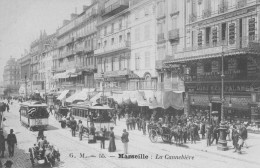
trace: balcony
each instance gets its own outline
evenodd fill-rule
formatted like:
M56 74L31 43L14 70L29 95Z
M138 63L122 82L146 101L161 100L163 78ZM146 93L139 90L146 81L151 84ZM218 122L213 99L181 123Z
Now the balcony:
M237 9L245 7L247 4L247 0L239 0L236 5L236 7Z
M74 50L71 50L67 51L60 53L59 58L63 58L68 57L74 55L75 55L76 52Z
M84 51L84 46L79 46L75 49L75 53L78 54L85 52Z
M218 7L218 13L220 14L224 13L228 11L228 3L226 0L225 3L220 4Z
M101 15L103 16L108 15L110 16L115 15L115 14L120 12L129 7L129 0L118 0L115 2L111 0L109 0L105 3L105 7L102 11L101 9Z
M195 14L190 14L189 19L190 24L191 23L196 21L197 19L197 15Z
M94 76L95 79L102 79L104 77L105 78L121 77L125 77L126 75L130 75L131 73L132 72L128 69L123 69L125 70L110 71L104 72L104 73L103 77L102 75L101 73L95 73Z
M74 37L72 37L67 40L66 41L67 45L68 45L74 42Z
M174 30L170 30L168 33L168 38L170 41L171 42L178 42L180 37L179 33L179 29L172 29Z
M89 46L85 48L84 51L85 53L89 53L94 51L94 47L93 46Z
M164 33L160 33L158 34L157 35L157 42L161 42L166 40L165 39Z
M207 10L203 10L202 17L204 19L210 17L211 17L211 13L212 13L211 9L205 9Z
M118 43L111 46L112 45L107 46L109 45L102 47L104 48L100 48L94 51L95 55L100 55L109 53L123 50L128 49L130 49L131 43L130 41L126 41L124 42Z
M131 7L143 1L144 0L130 0L129 5L130 3L130 7Z

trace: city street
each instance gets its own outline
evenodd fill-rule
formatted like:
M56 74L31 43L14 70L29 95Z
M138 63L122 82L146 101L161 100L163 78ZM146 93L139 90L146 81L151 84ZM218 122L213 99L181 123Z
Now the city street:
M259 143L260 136L256 135L249 135L248 143L250 147L249 149L243 149L243 154L241 155L232 152L234 150L224 151L217 151L216 146L215 145L207 149L204 144L205 141L200 141L192 145L188 143L186 146L179 147L174 144L166 144L161 141L155 143L151 143L148 137L143 135L139 130L129 131L129 136L130 140L129 145L129 152L134 155L143 154L148 156L148 159L132 159L118 158L118 154L123 154L123 146L120 138L122 130L125 126L124 120L117 123L115 127L116 141L117 152L111 153L107 152L108 142L106 140L106 150L100 150L100 143L92 144L88 144L87 137L83 137L83 141L79 141L78 137L71 137L70 130L68 129L61 129L60 124L51 116L49 120L50 125L45 133L49 142L57 146L61 154L61 161L54 166L57 167L72 168L70 167L84 168L89 167L93 168L98 167L114 168L121 167L153 167L151 168L160 167L193 167L197 168L206 167L216 168L223 167L249 167L251 168L259 166L260 162L257 158L259 155L260 141ZM27 168L32 167L29 158L28 150L36 141L37 132L32 132L20 125L19 118L19 104L16 103L10 107L10 112L5 112L6 119L4 129L6 134L12 128L17 137L18 145L13 158L9 158L14 162L13 168ZM186 157L176 159L170 159L170 156L181 156L186 154ZM1 160L3 163L8 159L8 155L6 150L5 158Z

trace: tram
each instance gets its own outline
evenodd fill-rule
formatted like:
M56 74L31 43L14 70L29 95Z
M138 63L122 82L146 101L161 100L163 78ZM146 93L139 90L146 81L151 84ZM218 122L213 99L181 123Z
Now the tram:
M89 130L91 123L93 123L96 130L96 135L98 140L101 135L101 128L103 128L103 130L107 130L105 132L105 138L107 139L109 136L110 131L110 127L114 126L114 122L112 120L112 110L114 109L107 106L98 105L94 106L93 106L86 104L72 104L74 105L70 105L72 113L72 115L77 121L81 120L83 125L85 129Z
M20 115L20 120L21 124L27 126L31 131L39 129L46 129L48 125L48 122L49 114L47 110L47 104L35 101L27 101L29 102L25 102L20 105L20 111L19 109Z

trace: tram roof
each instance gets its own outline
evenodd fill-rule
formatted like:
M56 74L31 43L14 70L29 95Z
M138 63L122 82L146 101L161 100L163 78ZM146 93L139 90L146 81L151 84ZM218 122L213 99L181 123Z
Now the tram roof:
M29 101L21 103L21 106L37 107L47 107L47 104L38 102L39 101Z

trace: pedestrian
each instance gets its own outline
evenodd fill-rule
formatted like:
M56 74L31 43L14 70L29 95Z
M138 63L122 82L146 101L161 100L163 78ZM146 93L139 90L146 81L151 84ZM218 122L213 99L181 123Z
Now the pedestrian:
M137 116L136 118L137 128L140 132L141 130L141 120L140 116Z
M133 128L135 131L136 125L136 118L137 117L133 116L132 121Z
M45 129L41 128L38 133L37 142L40 138L41 140L44 136L44 130Z
M219 135L219 131L217 126L216 125L213 129L213 138L211 142L211 143L215 142L213 141L216 140L216 144L218 144Z
M110 152L115 152L116 150L115 140L115 136L113 131L114 127L110 127L110 135L109 136L110 140L108 150Z
M206 133L205 128L205 123L203 122L201 122L200 132L203 140L205 137L205 131Z
M187 136L188 132L187 134L188 130L187 132L187 126L185 124L182 128L183 138L184 143L188 142L187 141Z
M196 125L193 123L190 128L190 129L191 143L195 143L196 145Z
M10 109L9 104L6 104L7 113L8 112L9 112Z
M235 125L233 125L232 134L231 133L232 137L231 135L233 147L235 150L237 148L238 136L237 135L238 133Z
M126 123L127 129L129 132L130 126L130 118L128 117L126 117Z
M211 146L211 140L213 129L212 131L212 126L209 122L206 127L206 132L207 146Z
M90 126L90 130L89 133L90 131L89 136L88 143L96 143L96 138L95 133L96 135L96 129L94 125L94 123L89 124L92 126Z
M129 122L130 130L134 129L133 128L133 119L131 115L130 115L129 120Z
M246 142L246 140L248 136L247 130L245 124L246 123L242 124L242 126L240 130L240 135L243 141L242 148L244 144L247 149L248 147L248 146Z
M78 124L79 138L80 142L82 139L84 127L81 120L80 119Z
M101 140L100 138L101 142L100 140L101 144L101 149L105 149L105 131L102 127L101 129Z
M4 158L5 146L5 138L3 134L3 130L1 128L0 133L0 158Z
M8 149L9 153L9 157L12 157L14 154L14 149L15 143L17 146L17 140L15 134L13 134L13 129L10 129L10 134L8 134L7 139Z
M145 117L143 117L142 121L142 125L143 135L146 135L146 124Z
M128 152L128 147L129 137L128 139L129 135L129 134L126 130L125 128L123 131L122 137L121 135L121 140L124 145L124 154L127 154Z
M5 164L4 163L5 168L11 168L13 163L12 161L8 160L7 160Z
M70 123L72 135L72 137L76 137L75 136L77 125L77 123L75 119L74 118L73 116L72 119Z
M114 125L115 124L116 126L116 121L117 117L115 113L113 116Z

